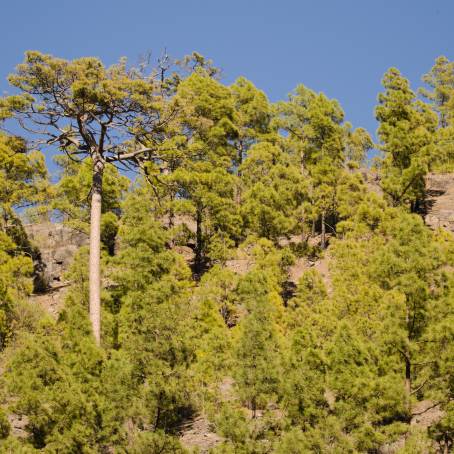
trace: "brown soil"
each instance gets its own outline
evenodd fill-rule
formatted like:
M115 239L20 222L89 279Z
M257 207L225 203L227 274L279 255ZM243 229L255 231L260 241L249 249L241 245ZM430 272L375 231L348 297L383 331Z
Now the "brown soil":
M427 428L438 422L442 418L444 414L439 405L435 405L432 401L428 400L424 400L416 403L413 408L413 416L411 420L411 425L416 425L420 427Z

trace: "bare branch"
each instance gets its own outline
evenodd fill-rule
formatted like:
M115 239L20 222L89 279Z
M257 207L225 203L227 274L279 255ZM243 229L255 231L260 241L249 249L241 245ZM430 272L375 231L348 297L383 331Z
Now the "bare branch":
M106 162L112 162L126 160L132 159L142 154L155 151L154 149L145 147L141 147L140 149L127 153L119 153L115 156L110 156L106 157Z

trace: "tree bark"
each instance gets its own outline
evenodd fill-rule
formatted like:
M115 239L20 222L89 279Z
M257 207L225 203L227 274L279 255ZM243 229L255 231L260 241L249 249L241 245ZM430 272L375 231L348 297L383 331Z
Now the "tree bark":
M100 236L101 224L102 183L103 176L104 164L100 158L95 158L93 166L93 175L91 201L90 238L89 276L89 314L94 337L97 345L100 346L101 330L101 308L100 299L101 287L100 264L101 234Z

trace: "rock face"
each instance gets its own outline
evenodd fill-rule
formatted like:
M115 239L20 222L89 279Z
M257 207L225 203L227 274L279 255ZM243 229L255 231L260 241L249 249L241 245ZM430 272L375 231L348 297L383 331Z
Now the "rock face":
M81 246L88 244L88 237L85 233L78 232L63 225L58 223L27 224L24 227L31 242L39 249L41 257L40 263L37 266L37 270L40 275L40 281L42 282L43 290L49 290L61 287L64 283L64 273L68 268L71 263L75 253Z
M427 191L425 223L433 229L442 228L454 232L454 173L449 173L447 174L429 174L426 181Z

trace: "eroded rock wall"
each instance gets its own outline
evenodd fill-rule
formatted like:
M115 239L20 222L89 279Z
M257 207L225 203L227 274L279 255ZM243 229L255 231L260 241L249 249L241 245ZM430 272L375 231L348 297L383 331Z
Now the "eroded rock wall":
M454 173L448 173L444 174L429 174L426 181L427 192L425 221L428 226L434 229L441 228L454 232Z
M23 226L30 240L40 251L40 262L37 267L37 271L40 275L40 279L45 289L54 289L59 287L64 284L64 274L68 269L77 250L82 246L88 244L88 236L84 233L73 230L60 223L43 223L39 224L31 224Z

